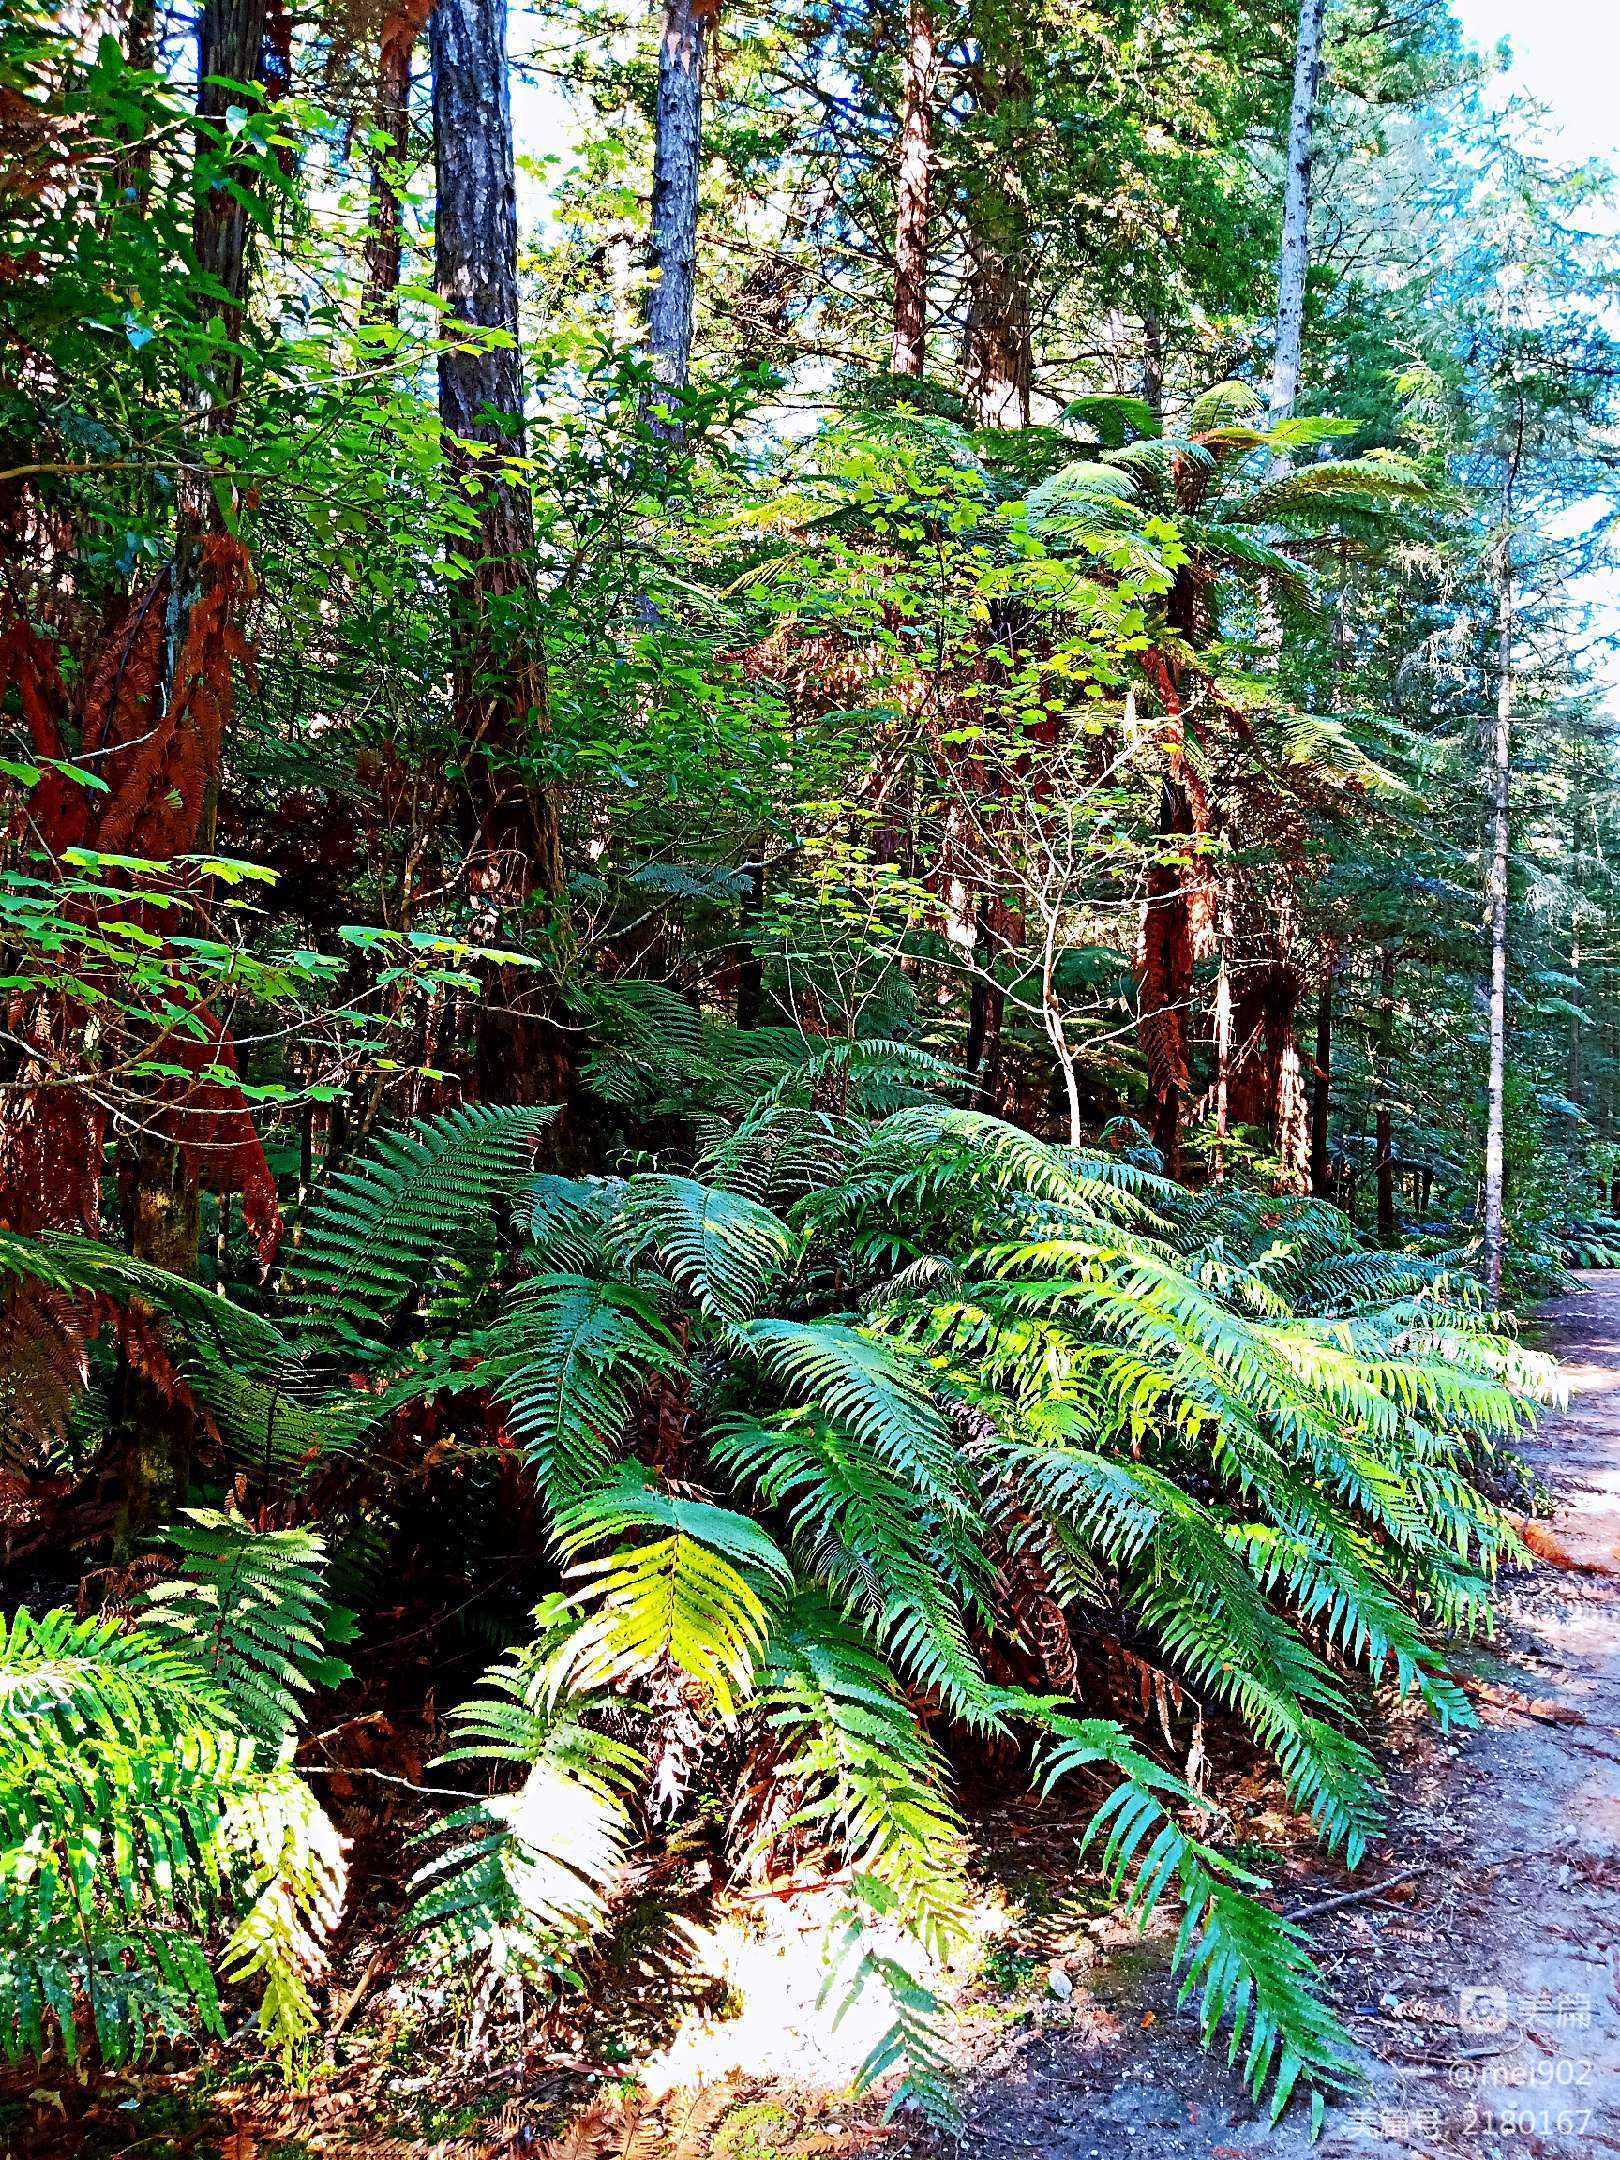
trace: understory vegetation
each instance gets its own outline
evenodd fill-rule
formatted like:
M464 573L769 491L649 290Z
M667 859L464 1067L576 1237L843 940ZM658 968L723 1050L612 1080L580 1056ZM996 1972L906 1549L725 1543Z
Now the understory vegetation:
M1556 166L1438 0L1390 15L1367 0L976 0L727 13L442 0L286 14L275 0L63 12L0 0L0 778L7 800L0 902L0 2046L26 2092L209 2048L296 2084L343 2076L335 2042L378 1984L425 2061L530 2062L603 1994L612 1943L690 1965L698 1917L768 1895L816 1897L825 2004L886 2003L859 2085L948 2129L956 2108L947 1974L975 1945L976 1809L1012 1796L1074 1827L1078 1865L1142 1925L1167 1913L1181 1994L1273 2118L1353 2091L1356 2053L1274 1884L1233 1836L1222 1780L1256 1763L1327 1857L1353 1871L1388 1823L1377 1738L1392 1713L1470 1724L1454 1664L1490 1627L1498 1573L1526 1563L1516 1445L1556 1386L1513 1314L1574 1266L1620 1265L1620 996L1613 747L1577 581L1604 563L1614 476L1607 181Z

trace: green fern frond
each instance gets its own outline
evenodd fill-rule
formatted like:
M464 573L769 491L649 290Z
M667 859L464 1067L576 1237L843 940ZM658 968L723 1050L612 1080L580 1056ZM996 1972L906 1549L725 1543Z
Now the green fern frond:
M1325 2097L1351 2088L1355 2074L1349 2038L1321 1997L1303 1931L1265 1907L1252 1892L1265 1887L1260 1880L1179 1827L1169 1805L1199 1806L1192 1789L1132 1746L1120 1728L1109 1721L1056 1718L1042 1768L1041 1789L1047 1793L1073 1772L1106 1763L1124 1778L1096 1812L1086 1832L1087 1843L1102 1838L1102 1866L1113 1890L1126 1892L1126 1909L1144 1926L1166 1891L1175 1888L1183 1903L1183 1918L1171 1959L1183 2001L1201 1990L1200 2021L1204 2044L1210 2047L1223 2020L1229 2020L1228 2061L1241 2064L1245 2082L1257 2101L1270 2083L1270 2119L1277 2120L1303 2075L1311 2092L1313 2127L1320 2123Z
M577 1623L542 1607L537 1642L505 1657L484 1675L484 1693L459 1707L451 1719L452 1744L439 1759L442 1764L520 1765L526 1774L518 1790L457 1809L430 1836L440 1849L413 1876L409 1925L432 1969L487 1967L538 1982L570 1979L577 1955L602 1925L623 1866L630 1832L627 1796L645 1772L640 1751L590 1726L591 1704L567 1693L566 1647Z
M773 1632L761 1693L761 1708L778 1750L774 1774L797 1795L794 1811L772 1834L807 1828L827 1842L857 1877L881 1883L904 1924L931 1958L943 1960L964 1939L967 1847L949 1792L945 1762L902 1698L889 1669L850 1622L820 1595L800 1591Z
M973 1515L975 1503L970 1484L961 1469L949 1428L919 1364L889 1342L840 1320L799 1321L765 1317L738 1328L738 1340L781 1387L820 1414L846 1426L947 1519Z
M936 1995L901 1960L872 1946L871 1920L886 1916L887 1904L878 1885L873 1885L871 1895L849 1914L842 1942L833 1951L819 2001L822 2006L837 1997L834 2028L870 1986L881 1988L895 2015L857 2070L853 2085L856 2092L866 2092L899 2068L903 2073L885 2108L885 2121L908 2105L944 2135L954 2136L961 2127L961 2110L954 2091L953 2069L943 2040L944 2010Z
M325 1543L319 1534L303 1529L257 1530L238 1515L195 1507L165 1534L180 1556L181 1572L150 1587L141 1610L144 1624L216 1681L240 1724L260 1742L271 1760L279 1757L302 1715L303 1699L316 1685L335 1686L349 1669L328 1655L327 1640L347 1631L348 1615L333 1610L325 1593Z
M217 1981L204 1948L222 1919L235 1927L219 1965L226 1977L260 1982L265 2037L290 2061L314 2029L310 1986L325 1968L324 1942L342 1905L344 1871L341 1839L301 1780L284 1764L266 1770L250 1735L239 1729L221 1679L156 1632L48 1613L38 1623L20 1614L0 1633L0 2044L10 2055L41 2052L53 2035L71 2060L85 2012L104 2058L127 2061L157 2037L196 2025L220 2031Z
M373 1140L364 1158L335 1177L309 1211L302 1241L288 1259L285 1290L303 1316L303 1331L311 1343L371 1357L392 1318L442 1269L445 1255L470 1236L488 1237L496 1205L516 1196L529 1171L540 1128L555 1113L547 1109L484 1106L463 1107L443 1114L405 1135L385 1134Z
M192 1725L230 1721L231 1714L219 1681L157 1635L126 1628L116 1620L55 1610L36 1617L21 1607L8 1619L0 1613L0 1747L27 1743L42 1750L72 1750L94 1740L134 1750L155 1742L169 1742Z
M722 1720L731 1721L755 1690L755 1668L770 1630L772 1609L791 1577L787 1562L766 1534L744 1515L643 1484L630 1470L586 1495L557 1515L557 1542L574 1565L571 1580L585 1618L565 1651L568 1683L573 1692L589 1693L675 1668L704 1689ZM593 1549L629 1530L664 1531L647 1544L623 1545L603 1557L587 1557Z
M500 1319L476 1339L483 1378L504 1405L511 1428L546 1495L558 1506L606 1476L622 1451L633 1392L677 1363L678 1345L653 1296L643 1289L583 1276L548 1273L519 1286Z
M976 1541L954 1517L944 1515L856 1435L811 1412L793 1412L759 1420L738 1416L717 1428L712 1458L728 1476L751 1486L789 1517L804 1566L847 1610L864 1612L872 1635L912 1678L972 1726L1000 1723L1000 1693L989 1684L971 1641L965 1610L988 1585L988 1570Z
M710 1317L739 1324L749 1318L771 1281L790 1264L798 1243L786 1224L764 1207L745 1196L682 1177L642 1175L628 1181L612 1231L612 1248L628 1267L651 1255L677 1285Z

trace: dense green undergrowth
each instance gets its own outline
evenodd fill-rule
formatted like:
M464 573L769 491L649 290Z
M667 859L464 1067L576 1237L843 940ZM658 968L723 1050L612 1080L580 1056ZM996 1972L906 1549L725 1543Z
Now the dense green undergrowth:
M970 1845L947 1765L960 1735L1011 1739L1049 1803L1090 1818L1097 1863L1137 1914L1178 1901L1177 1967L1256 2093L1331 2095L1355 2075L1348 2041L1321 1998L1304 1939L1222 1845L1217 1808L1116 1720L1088 1715L1085 1676L1102 1636L1124 1635L1208 1713L1238 1720L1327 1848L1354 1865L1381 1823L1379 1770L1359 1728L1369 1683L1418 1698L1442 1724L1468 1720L1444 1645L1488 1627L1491 1578L1517 1542L1475 1479L1488 1451L1512 1445L1548 1375L1454 1266L1366 1249L1334 1208L1224 1188L1193 1195L1108 1153L1063 1148L922 1094L910 1060L870 1046L813 1057L743 1108L682 1171L572 1178L531 1169L546 1112L465 1108L376 1144L315 1203L269 1307L255 1312L82 1239L3 1237L0 1263L61 1295L142 1300L238 1470L238 1512L192 1511L177 1530L178 1568L128 1617L16 1616L0 1650L0 2033L13 2056L95 2045L116 2060L189 2025L219 2031L218 1986L256 1986L268 2041L295 2064L319 2033L312 1988L343 1893L342 1844L296 1767L297 1734L347 1624L324 1587L328 1545L391 1534L378 1446L396 1412L429 1396L494 1403L500 1455L519 1449L542 1506L535 1623L452 1718L441 1771L468 1792L426 1835L406 1930L413 1956L465 2001L566 1987L612 1914L629 1856L692 1814L706 1759L748 1762L721 1844L732 1876L811 1852L847 1886L848 1951L838 1985L891 1982L898 2020L869 2067L933 2110L950 2106L927 1976L962 1932ZM863 1929L901 1922L917 1956L901 1963ZM299 1524L319 1476L323 1536Z

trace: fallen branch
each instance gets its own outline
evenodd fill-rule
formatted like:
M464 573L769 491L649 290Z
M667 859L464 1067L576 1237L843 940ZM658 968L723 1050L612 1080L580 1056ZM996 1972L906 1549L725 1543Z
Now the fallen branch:
M1337 1894L1287 1912L1282 1917L1291 1922L1313 1919L1376 1899L1391 1889L1412 1879L1424 1871L1423 1864L1406 1868L1375 1884Z

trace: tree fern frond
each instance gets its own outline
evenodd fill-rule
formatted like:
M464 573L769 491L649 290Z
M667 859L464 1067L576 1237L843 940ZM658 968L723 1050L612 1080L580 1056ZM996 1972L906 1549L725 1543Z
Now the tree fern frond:
M975 1540L856 1436L812 1412L794 1412L765 1419L733 1418L717 1429L713 1450L716 1465L788 1513L805 1566L846 1609L864 1612L872 1633L911 1677L972 1726L999 1723L999 1696L987 1680L971 1642L964 1610L986 1584L988 1571Z
M439 1848L413 1876L410 1921L427 1964L438 1969L484 1964L532 1980L566 1978L579 1952L601 1926L622 1868L630 1833L626 1797L645 1771L641 1752L589 1725L590 1703L568 1693L568 1643L577 1625L571 1616L559 1630L555 1614L542 1607L538 1641L503 1658L483 1676L484 1691L451 1714L452 1741L439 1762L522 1765L525 1779L516 1791L457 1809L430 1836Z
M1167 1889L1176 1888L1185 1909L1171 1964L1180 1975L1183 2002L1200 1989L1203 2044L1210 2046L1223 2019L1229 2019L1228 2060L1236 2064L1241 2053L1244 2080L1257 2101L1269 2082L1271 2119L1276 2120L1303 2075L1312 2091L1313 2123L1319 2123L1325 2096L1346 2090L1356 2081L1349 2038L1318 1994L1316 1977L1303 1932L1265 1906L1252 1893L1264 1883L1179 1827L1169 1805L1199 1805L1192 1789L1132 1746L1120 1728L1109 1721L1055 1718L1042 1770L1042 1790L1047 1793L1074 1771L1106 1763L1124 1775L1087 1827L1087 1842L1103 1839L1102 1864L1113 1889L1127 1891L1127 1909L1144 1925Z
M325 1593L325 1543L319 1534L304 1529L256 1530L239 1516L195 1507L167 1532L166 1541L180 1553L182 1572L149 1588L141 1615L148 1627L216 1681L240 1724L261 1743L272 1761L280 1755L301 1717L304 1698L315 1685L336 1685L349 1669L326 1653L335 1618L342 1628L348 1616L334 1613Z
M806 1405L843 1424L946 1517L968 1516L974 1511L974 1497L959 1464L949 1428L917 1362L877 1336L839 1320L801 1321L764 1317L738 1329L739 1340L772 1378Z
M616 1210L623 1188L620 1180L590 1178L572 1179L545 1172L530 1179L524 1189L524 1231L547 1273L591 1273L598 1257L603 1231Z
M615 1251L629 1266L651 1253L681 1290L694 1298L706 1315L737 1323L749 1319L769 1283L792 1261L797 1241L785 1222L748 1197L681 1177L644 1175L628 1181L611 1235Z
M477 1339L482 1374L506 1409L510 1425L547 1496L560 1505L606 1475L622 1449L633 1392L676 1363L679 1348L652 1295L629 1285L579 1276L548 1273L519 1286L500 1319Z
M239 1729L221 1679L150 1628L120 1629L50 1613L37 1622L19 1614L0 1634L0 2048L38 2054L53 2034L72 2057L83 2010L106 2059L127 2061L157 2037L194 2024L219 2031L217 1987L204 1947L221 1918L235 1924L220 1970L262 1985L261 2020L268 2040L290 2060L313 2030L310 1985L324 1967L324 1940L339 1915L344 1879L342 1841L300 1778L284 1763L266 1769L249 1734Z
M289 1257L285 1282L311 1341L369 1356L394 1314L428 1282L460 1240L487 1232L497 1203L515 1197L528 1174L540 1127L555 1113L548 1109L482 1106L453 1109L403 1135L381 1134L354 1166L338 1174L310 1209L301 1243Z
M42 1750L71 1749L94 1739L134 1750L151 1743L172 1741L183 1729L200 1723L229 1722L231 1714L219 1681L158 1635L127 1628L115 1620L54 1609L36 1618L24 1607L9 1618L0 1613L0 1747L25 1743Z
M800 1592L772 1634L760 1705L779 1751L775 1771L799 1796L793 1814L772 1833L807 1827L827 1841L857 1876L883 1883L896 1911L930 1957L942 1961L963 1938L966 1901L966 1844L948 1789L945 1762L901 1697L890 1671L855 1628L818 1594Z
M258 2021L266 2042L290 2065L317 2037L321 2020L312 1989L327 1967L326 1943L341 1918L346 1886L345 1842L300 1776L283 1764L233 1797L222 1819L220 1841L224 1865L244 1877L243 1909L227 1939L220 1960L222 1975L234 1985L257 1984L261 1990Z
M565 1650L568 1684L574 1692L590 1692L674 1667L705 1690L720 1717L730 1722L753 1692L756 1664L770 1630L772 1608L791 1578L787 1562L766 1534L744 1515L643 1484L628 1470L559 1513L557 1540L574 1565L572 1579L585 1619ZM602 1558L585 1557L606 1541L636 1528L667 1532L647 1544L622 1545Z

